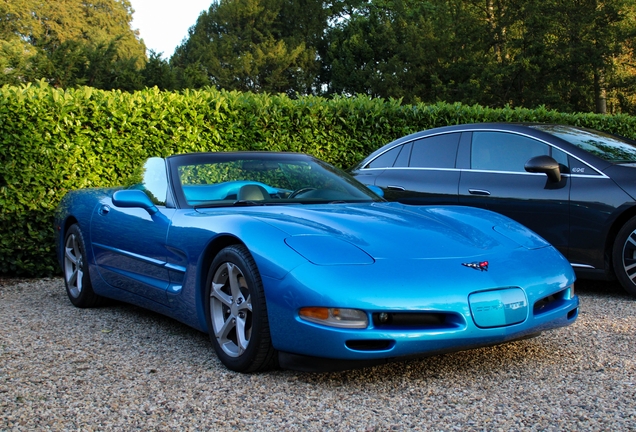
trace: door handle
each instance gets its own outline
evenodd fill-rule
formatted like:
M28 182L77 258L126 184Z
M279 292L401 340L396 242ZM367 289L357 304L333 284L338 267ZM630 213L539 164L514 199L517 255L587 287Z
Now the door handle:
M488 196L492 194L490 192L486 190L474 189L468 189L468 192L473 195Z
M401 186L393 185L387 185L387 189L401 191L405 191L405 188Z
M99 210L99 214L103 216L107 215L109 213L110 209L110 207L106 205L102 205Z

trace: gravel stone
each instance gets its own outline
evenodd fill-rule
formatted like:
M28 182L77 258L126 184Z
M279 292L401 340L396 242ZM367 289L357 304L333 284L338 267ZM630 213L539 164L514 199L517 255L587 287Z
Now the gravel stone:
M614 283L578 282L576 287L581 298L581 311L576 324L534 338L497 346L345 372L319 374L285 371L246 375L228 371L220 364L206 335L170 319L137 307L119 303L95 309L77 309L68 302L62 278L27 280L0 279L0 431L52 430L57 431L205 430L364 431L410 430L419 431L491 431L636 430L636 302Z

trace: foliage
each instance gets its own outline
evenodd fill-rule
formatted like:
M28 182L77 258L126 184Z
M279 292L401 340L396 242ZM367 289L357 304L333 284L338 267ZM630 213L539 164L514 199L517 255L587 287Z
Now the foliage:
M321 65L318 59L324 42L323 36L331 17L342 10L341 1L332 5L321 0L223 0L213 3L208 10L200 15L195 25L190 29L188 39L177 48L171 60L171 65L177 72L181 88L197 88L211 85L221 89L258 92L285 93L289 95L317 93L316 85Z
M177 80L176 73L172 67L171 69L169 62L161 58L161 54L150 49L148 61L142 72L143 82L146 87L156 87L162 90L173 90L177 88Z
M636 69L634 59L636 28L636 0L528 0L521 2L509 0L212 0L209 9L201 14L168 62L152 51L147 59L143 42L130 27L132 11L129 0L99 0L91 3L78 0L0 0L0 84L18 85L43 79L58 88L85 86L132 91L155 86L162 90L197 89L210 86L226 90L321 96L365 94L372 97L399 98L408 103L447 101L495 107L546 107L564 112L636 113Z
M330 93L347 94L363 93L380 97L403 97L406 102L442 100L501 107L505 105L533 107L544 105L566 112L587 111L605 112L607 93L621 95L633 93L634 70L628 59L632 57L632 42L636 28L634 19L635 5L633 0L587 0L568 2L557 0L502 1L482 0L372 0L361 7L329 32L328 59L331 74L327 82ZM610 100L610 108L616 111L628 107L625 100L620 106L616 97Z
M129 0L100 0L89 2L78 0L59 0L46 2L38 0L0 1L0 67L3 72L0 76L0 84L17 84L44 79L56 87L70 87L84 85L107 89L115 88L129 90L143 88L139 71L146 61L144 44L130 27L133 12Z

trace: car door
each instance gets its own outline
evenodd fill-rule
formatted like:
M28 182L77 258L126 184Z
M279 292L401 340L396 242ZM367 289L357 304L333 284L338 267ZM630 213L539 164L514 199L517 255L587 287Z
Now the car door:
M375 185L381 187L384 191L386 199L414 205L447 204L458 204L458 187L460 171L454 167L458 148L462 133L444 133L415 140L402 145L393 160L387 160L391 165L384 167L378 166L378 159L372 162L376 168L385 168L375 179Z
M166 207L167 179L165 161L160 158L151 158L145 165L144 181L135 187L144 191L157 206L158 211L151 215L148 211L141 208L121 208L114 205L111 198L104 199L96 209L91 220L91 234L95 263L102 278L111 286L122 289L162 304L168 304L166 289L169 285L169 273L166 267L166 240L171 219L176 209Z
M469 145L460 150L460 154L466 154L467 169L462 169L459 185L459 204L484 208L506 215L535 231L567 256L570 231L570 217L569 204L571 183L568 172L568 159L566 154L559 149L545 142L521 134L499 131L474 131ZM530 158L541 155L550 156L558 162L562 174L560 182L551 181L544 173L526 173L524 166Z

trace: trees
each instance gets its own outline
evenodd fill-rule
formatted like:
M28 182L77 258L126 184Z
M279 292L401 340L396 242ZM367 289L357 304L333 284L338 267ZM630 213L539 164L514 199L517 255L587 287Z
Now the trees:
M636 34L636 0L362 0L217 0L201 15L168 63L152 52L147 60L143 43L130 28L131 10L129 0L97 0L89 4L80 0L0 0L0 84L16 84L44 78L57 87L84 85L129 90L155 85L162 89L198 88L208 86L233 90L306 95L364 94L376 97L401 98L405 103L447 101L498 107L503 105L533 107L541 105L563 111L636 112L636 69L634 59L634 42Z
M342 9L340 2L333 6L318 0L221 0L217 3L213 3L208 11L201 14L196 23L190 30L188 39L177 48L170 62L177 71L181 85L197 87L211 85L221 88L245 91L284 93L291 95L316 93L321 66L320 57L324 32L333 13L339 13Z
M146 87L157 87L161 90L173 90L177 88L176 74L173 68L171 68L169 62L161 58L161 53L157 53L153 50L149 51L148 61L142 71L143 82Z
M522 2L510 0L371 0L355 10L348 19L339 23L329 33L329 92L334 93L361 93L386 97L401 97L407 102L444 100L491 106L511 105L532 107L542 105L564 111L606 111L606 94L614 98L609 102L613 108L634 106L624 95L628 85L633 85L635 74L630 64L633 37L636 26L634 19L635 5L633 0L529 0Z
M479 29L473 11L462 1L432 0L428 1L408 0L377 0L360 6L347 20L340 23L329 33L328 63L330 72L328 83L329 93L362 93L374 96L401 98L406 102L449 100L460 100L473 103L477 102L474 78L483 66L482 59L485 47L483 31Z
M505 35L501 44L506 48L506 58L500 58L492 64L493 71L508 71L505 90L509 97L507 102L515 105L536 106L541 104L564 111L590 111L605 112L605 96L608 88L614 85L617 71L615 59L626 51L627 44L633 35L634 23L624 12L633 10L633 2L622 0L580 0L569 2L554 0L530 0L522 3L512 2L504 6L506 19L495 23Z
M171 60L171 64L179 69L183 80L190 86L196 87L210 85L220 88L259 92L259 91L282 92L295 86L289 80L289 70L295 69L295 63L305 46L288 46L282 39L276 40L272 28L279 9L273 10L262 0L240 0L234 1L222 0L218 3L213 3L208 11L201 14L196 23L189 31L189 37L185 43L177 48Z
M84 84L104 88L118 88L129 89L141 86L139 78L134 76L146 61L144 44L130 27L132 9L129 0L96 0L90 3L79 0L59 0L46 2L38 0L2 0L0 4L0 50L2 54L0 62L4 72L0 77L0 84L17 84L43 78L55 86L64 87Z

